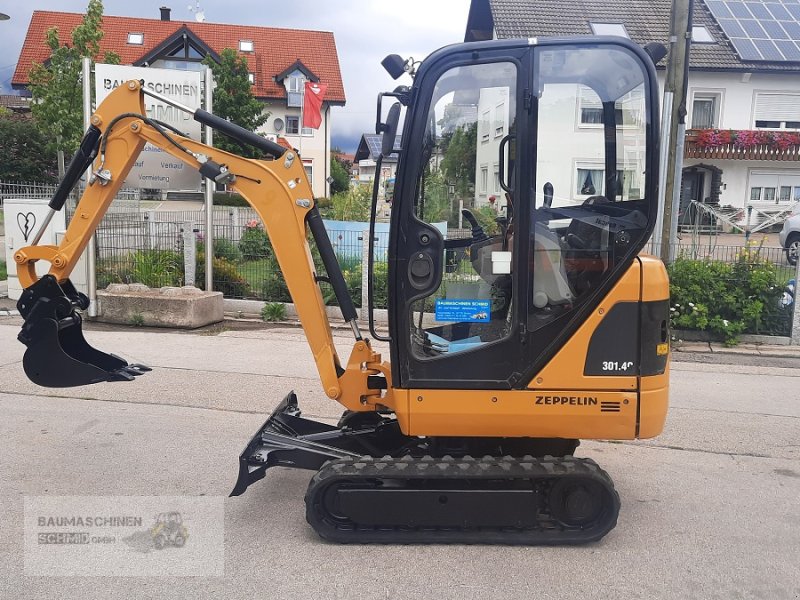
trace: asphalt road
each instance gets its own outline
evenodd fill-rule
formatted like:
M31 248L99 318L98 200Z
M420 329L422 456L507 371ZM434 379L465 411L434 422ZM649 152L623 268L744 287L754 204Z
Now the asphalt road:
M104 384L67 390L46 390L27 383L21 370L16 321L9 319L0 328L0 598L431 598L800 598L800 369L677 362L673 364L671 407L666 432L657 439L628 443L583 442L577 454L594 458L613 476L623 502L618 527L596 545L555 548L470 546L338 546L322 542L305 523L303 497L311 473L276 468L241 497L225 500L225 577L165 578L30 577L23 573L23 497L45 495L108 495L219 496L228 494L236 475L238 453L286 391L296 389L307 414L326 419L336 418L338 406L321 395L302 335L294 328L201 335L134 331L93 331L86 335L95 345L155 366L155 371L131 384ZM337 338L343 349L349 346L347 337Z

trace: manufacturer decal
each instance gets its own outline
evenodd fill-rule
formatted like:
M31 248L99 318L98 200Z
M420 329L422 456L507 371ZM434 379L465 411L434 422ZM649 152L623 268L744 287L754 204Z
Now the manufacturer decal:
M598 404L598 400L597 397L584 396L543 396L537 395L535 404L540 405L565 405L588 406L594 406Z

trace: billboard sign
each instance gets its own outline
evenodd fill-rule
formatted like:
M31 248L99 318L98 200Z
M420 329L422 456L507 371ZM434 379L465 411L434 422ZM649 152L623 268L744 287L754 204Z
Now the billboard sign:
M201 86L202 72L103 64L97 63L95 67L95 82L96 100L99 105L114 89L132 79L144 80L145 87L193 108L201 108ZM147 143L126 180L125 186L136 188L190 191L199 191L201 179L199 172L161 149ZM149 96L144 96L146 116L170 124L191 138L200 141L201 125L188 114Z

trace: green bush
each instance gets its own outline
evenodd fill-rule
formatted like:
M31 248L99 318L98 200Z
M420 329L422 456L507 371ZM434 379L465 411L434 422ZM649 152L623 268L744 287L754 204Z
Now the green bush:
M265 266L265 275L261 289L261 298L267 301L276 302L293 302L282 274L276 258L273 255L267 258Z
M214 249L214 257L224 259L233 263L239 262L242 258L242 254L235 242L221 238L219 239L215 239L213 243ZM205 242L198 242L197 249L198 252L205 252Z
M213 193L213 205L218 206L248 207L251 205L238 193L218 192Z
M779 300L782 295L785 282L780 281L777 267L759 255L758 248L747 247L742 249L734 263L725 263L717 261L679 258L669 267L671 304L671 326L678 329L709 331L722 336L728 345L736 344L741 333L767 334L782 310Z
M270 302L265 304L261 312L261 316L263 320L268 322L281 321L286 319L286 305L280 302Z
M215 257L212 262L214 285L214 291L222 292L225 297L229 297L244 298L250 296L250 287L247 281L238 270L237 266L229 261L222 258ZM205 253L198 253L197 257L196 276L196 285L201 289L205 289Z
M340 192L334 195L331 199L331 208L328 212L329 218L334 220L364 222L368 221L371 207L371 190L370 186L356 186L346 191Z
M250 221L246 227L240 239L238 248L241 253L243 260L257 260L262 259L272 254L270 241L266 233L259 222Z
M0 281L8 279L7 278L7 269L6 264L4 261L0 261Z

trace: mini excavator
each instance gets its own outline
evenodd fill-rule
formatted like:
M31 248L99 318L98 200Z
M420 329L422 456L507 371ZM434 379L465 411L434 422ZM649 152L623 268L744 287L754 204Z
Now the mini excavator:
M580 439L625 440L657 436L663 429L668 405L669 337L668 277L661 261L640 252L653 231L657 213L658 105L653 52L618 37L479 41L445 47L418 64L391 54L383 63L393 77L409 72L414 82L378 96L377 133L382 133L381 159L397 159L388 242L388 337L376 330L372 317L375 251L370 243L368 321L371 338L388 341L391 361L384 361L364 333L298 154L203 110L195 110L157 94L135 79L117 88L98 107L83 140L49 206L57 212L86 169L92 173L60 245L38 245L41 235L14 255L23 292L18 307L25 321L18 339L27 346L23 362L27 376L40 386L63 387L107 381L132 381L150 369L91 347L81 332L81 313L90 303L70 282L70 273L147 141L245 197L263 221L308 341L325 394L345 408L336 426L303 418L294 392L288 393L241 453L235 497L276 466L315 470L305 497L307 520L324 539L345 543L579 544L599 540L616 525L621 502L609 475L590 459L573 456ZM145 93L186 112L196 120L264 154L251 160L197 142L145 114ZM346 364L337 355L319 283L330 284L355 340ZM309 230L324 265L324 275L314 266L307 235ZM374 241L378 184L373 194L370 234ZM37 277L36 261L50 262L49 274Z

